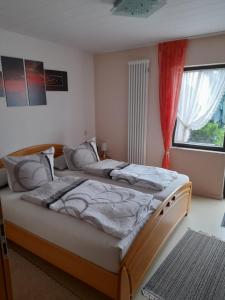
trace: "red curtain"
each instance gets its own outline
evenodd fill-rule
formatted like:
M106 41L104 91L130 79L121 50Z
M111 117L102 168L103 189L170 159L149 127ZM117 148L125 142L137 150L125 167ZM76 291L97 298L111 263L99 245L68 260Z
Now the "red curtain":
M169 154L172 143L172 137L175 124L178 106L179 96L181 86L184 64L185 57L187 45L187 40L179 40L181 41L176 41L161 43L158 46L159 77L159 89L160 111L161 124L164 146L165 151L163 159L162 167L169 169L170 164Z

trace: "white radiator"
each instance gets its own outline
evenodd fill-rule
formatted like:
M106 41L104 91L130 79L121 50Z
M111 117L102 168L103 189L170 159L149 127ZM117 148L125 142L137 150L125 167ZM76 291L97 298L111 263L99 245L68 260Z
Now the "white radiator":
M146 160L146 129L147 109L148 87L148 78L149 60L140 60L138 61L133 61L128 63L129 67L129 82L128 105L128 160L130 163L145 164Z

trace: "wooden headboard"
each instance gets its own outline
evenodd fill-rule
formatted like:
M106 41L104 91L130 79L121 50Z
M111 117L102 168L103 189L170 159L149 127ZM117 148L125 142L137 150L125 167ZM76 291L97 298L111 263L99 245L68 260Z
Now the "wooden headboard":
M14 156L18 156L31 155L37 153L39 153L53 146L55 149L55 157L62 155L63 151L63 145L59 144L40 144L42 145L38 145L25 148L9 154L7 155ZM0 160L0 168L3 168L4 166L2 160Z

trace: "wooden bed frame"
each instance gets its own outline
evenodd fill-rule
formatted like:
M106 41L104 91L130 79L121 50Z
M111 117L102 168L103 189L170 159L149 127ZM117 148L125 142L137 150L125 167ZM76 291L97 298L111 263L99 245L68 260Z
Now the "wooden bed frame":
M120 264L120 271L117 273L113 273L102 268L89 261L82 258L48 241L41 238L26 230L6 220L5 223L6 235L8 239L23 247L38 256L91 286L113 299L118 300L129 300L133 298L139 287L143 278L160 249L177 225L190 210L192 185L191 182L185 184L173 191L155 212L137 236ZM63 146L58 144L44 144L23 149L9 155L18 156L33 154L40 152L52 146L55 146L55 157L61 155ZM0 159L0 169L4 166Z

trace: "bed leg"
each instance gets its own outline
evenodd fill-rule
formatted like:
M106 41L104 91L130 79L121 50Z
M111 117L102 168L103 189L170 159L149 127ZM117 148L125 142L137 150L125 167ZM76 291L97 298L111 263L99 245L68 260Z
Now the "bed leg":
M187 211L185 215L186 216L188 216L189 213L191 208L191 204L192 192L192 183L190 183L190 191L188 201L187 207Z
M120 281L118 295L118 300L131 300L131 288L129 276L127 270L125 266L124 265L120 273Z

